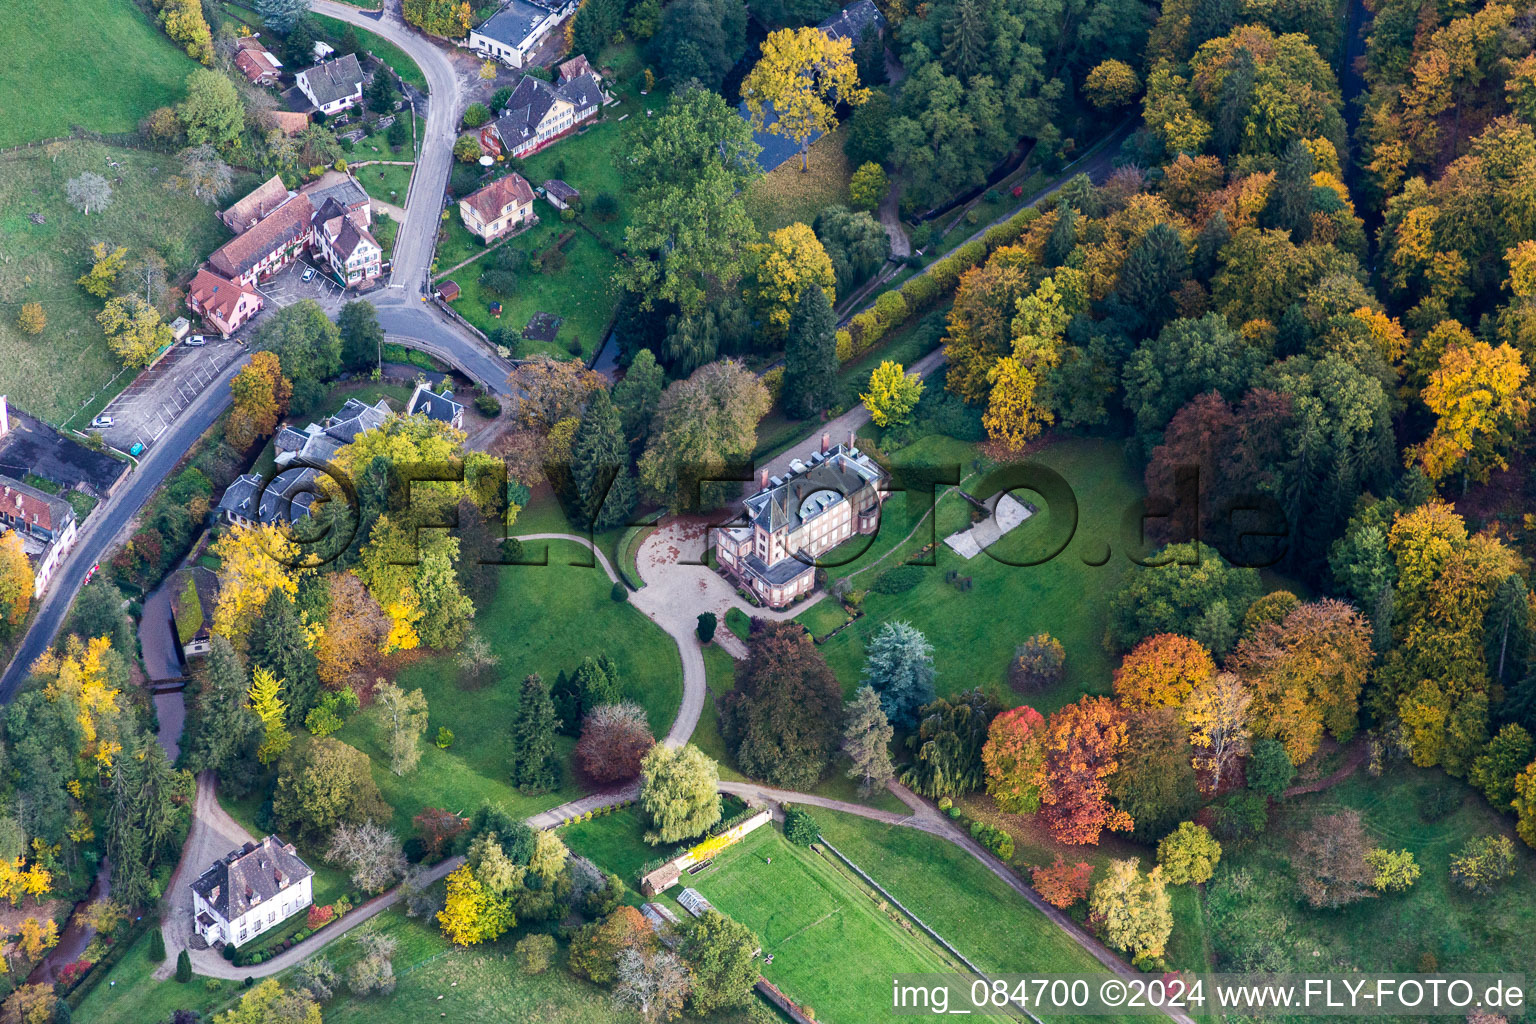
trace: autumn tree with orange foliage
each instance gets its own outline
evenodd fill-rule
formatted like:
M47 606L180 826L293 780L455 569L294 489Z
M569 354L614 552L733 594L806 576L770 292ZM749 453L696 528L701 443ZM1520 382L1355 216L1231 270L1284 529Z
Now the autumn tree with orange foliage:
M986 789L1001 809L1010 813L1034 813L1040 806L1040 775L1044 758L1045 718L1030 706L1019 706L997 715L990 724L987 741L982 750L982 759L986 772Z
M1086 862L1069 863L1058 853L1050 866L1038 865L1031 868L1031 885L1047 902L1060 909L1065 909L1086 898L1089 892L1093 865Z
M1215 663L1210 653L1197 642L1177 634L1163 633L1145 639L1127 654L1113 677L1114 692L1127 709L1181 707L1196 688L1215 674Z
M1048 724L1040 784L1041 816L1058 842L1096 845L1103 831L1130 831L1134 824L1130 816L1109 804L1107 779L1116 771L1127 741L1127 724L1123 711L1109 698L1086 696L1052 715Z
M278 356L273 352L261 351L253 354L250 361L229 383L234 405L225 426L225 438L232 447L243 452L258 440L272 435L280 417L286 413L292 393L292 384L282 373Z
M1264 623L1240 643L1226 665L1245 680L1253 693L1252 724L1254 735L1281 741L1293 764L1300 764L1315 753L1325 729L1342 742L1353 736L1357 722L1359 696L1369 673L1373 657L1371 627L1353 606L1333 598L1300 604L1280 624Z

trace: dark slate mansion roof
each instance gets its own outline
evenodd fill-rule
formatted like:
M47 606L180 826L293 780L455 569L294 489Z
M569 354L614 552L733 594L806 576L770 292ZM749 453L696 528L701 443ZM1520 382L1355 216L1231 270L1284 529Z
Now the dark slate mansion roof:
M314 873L297 855L293 846L270 834L259 843L248 843L217 861L192 884L192 888L227 921L233 921L249 910Z

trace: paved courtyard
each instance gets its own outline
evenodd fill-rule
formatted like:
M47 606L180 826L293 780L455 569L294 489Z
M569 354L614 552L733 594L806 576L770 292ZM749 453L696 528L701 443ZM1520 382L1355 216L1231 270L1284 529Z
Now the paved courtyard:
M971 559L1029 518L1035 512L1032 507L1015 499L1011 494L1003 493L992 497L987 503L993 513L986 519L965 530L946 537L944 543L966 559Z

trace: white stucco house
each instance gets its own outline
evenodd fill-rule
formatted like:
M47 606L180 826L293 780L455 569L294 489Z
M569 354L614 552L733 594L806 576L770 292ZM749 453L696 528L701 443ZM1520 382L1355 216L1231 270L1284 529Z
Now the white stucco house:
M305 912L312 902L312 871L296 854L294 846L271 834L259 843L248 843L217 861L192 884L195 932L211 946L230 944L239 946L301 912Z
M469 32L467 43L470 49L483 57L496 60L515 68L522 68L531 54L557 25L576 10L577 0L508 0L497 12Z

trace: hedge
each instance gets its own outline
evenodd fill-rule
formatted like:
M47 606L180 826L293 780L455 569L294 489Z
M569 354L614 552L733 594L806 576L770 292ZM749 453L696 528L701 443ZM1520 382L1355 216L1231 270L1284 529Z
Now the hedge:
M902 565L882 572L871 585L870 589L877 593L889 595L900 594L912 589L922 581L924 573L923 568L915 565Z
M878 342L916 316L926 312L944 296L953 291L962 275L982 263L993 250L1017 241L1029 224L1039 217L1039 211L1031 207L988 229L981 238L961 245L948 255L930 265L926 271L909 279L900 288L881 293L872 304L852 317L846 329L837 332L837 359L846 362L866 352Z

